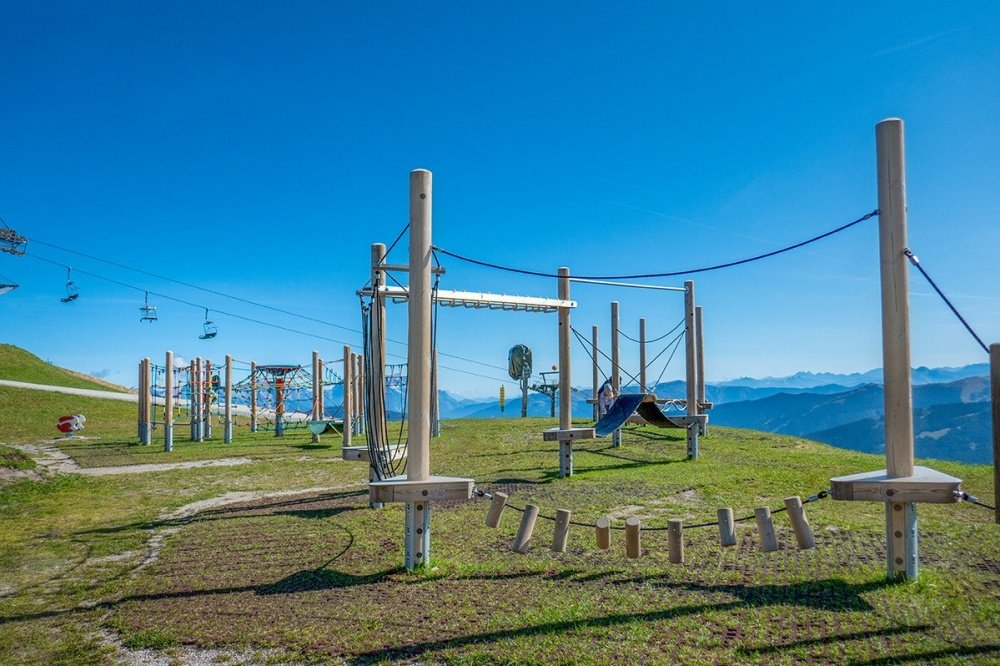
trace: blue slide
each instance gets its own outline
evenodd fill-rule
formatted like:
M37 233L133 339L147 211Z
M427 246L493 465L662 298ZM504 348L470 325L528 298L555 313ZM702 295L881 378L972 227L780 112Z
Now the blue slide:
M636 410L646 396L642 394L621 394L614 402L608 411L595 425L595 434L599 437L606 437L621 427Z

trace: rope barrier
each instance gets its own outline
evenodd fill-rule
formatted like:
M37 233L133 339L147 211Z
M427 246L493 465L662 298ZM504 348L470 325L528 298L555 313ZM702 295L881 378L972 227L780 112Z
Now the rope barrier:
M801 501L803 505L820 500L829 496L831 491L827 489L819 492ZM690 525L684 525L682 529L694 529L720 525L718 521ZM474 486L473 494L478 497L492 499L493 495ZM571 520L568 524L577 526L591 528L594 524ZM505 506L523 514L526 509L507 502ZM668 531L670 527L644 527L643 531ZM555 522L557 518L539 512L536 517ZM734 519L734 522L744 522L755 518L755 513L744 517ZM773 514L787 511L787 507L783 506L769 511ZM624 531L626 526L611 525L609 529Z
M666 333L654 339L649 339L645 341L648 345L659 341L667 337L676 331L681 326L685 323L685 319L682 319L676 326ZM618 333L623 337L637 344L641 344L640 340L631 337L619 329Z
M987 504L979 501L977 497L973 496L966 492L954 490L954 496L960 500L994 511L996 510L996 507Z
M990 349L976 333L971 326L952 303L945 295L921 265L917 256L908 248L904 248L904 253L911 263L923 276L966 329L988 355Z
M813 243L843 231L878 215L880 211L876 209L848 223L834 229L800 242L766 253L734 261L698 268L666 272L624 275L581 275L571 276L579 279L600 280L616 280L672 277L712 271L749 263L781 254ZM551 278L559 278L558 274L511 267L468 257L435 246L432 248L443 254L458 260L489 268L531 276Z

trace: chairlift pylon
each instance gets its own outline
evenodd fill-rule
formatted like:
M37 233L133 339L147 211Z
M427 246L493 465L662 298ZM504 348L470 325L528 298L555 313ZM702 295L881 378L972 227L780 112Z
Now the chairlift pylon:
M139 322L152 322L157 321L158 318L156 306L150 306L148 302L148 290L145 294L145 298L144 305L139 308L142 314Z
M63 303L68 303L76 300L79 296L79 289L71 277L72 268L68 266L67 269L67 279L65 288L66 290L66 296L59 300Z
M198 338L204 340L216 337L218 331L216 326L212 321L208 319L208 310L206 307L205 312L205 320L203 324L203 334Z

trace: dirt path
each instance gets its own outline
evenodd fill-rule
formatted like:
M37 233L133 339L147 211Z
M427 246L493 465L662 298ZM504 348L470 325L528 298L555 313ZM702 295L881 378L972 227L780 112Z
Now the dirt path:
M149 473L182 469L235 466L254 463L253 458L240 457L169 463L143 464L88 468L83 468L70 456L52 444L39 443L37 444L20 444L8 445L30 455L46 474L51 475L67 473L73 473L89 476L107 476L111 475Z

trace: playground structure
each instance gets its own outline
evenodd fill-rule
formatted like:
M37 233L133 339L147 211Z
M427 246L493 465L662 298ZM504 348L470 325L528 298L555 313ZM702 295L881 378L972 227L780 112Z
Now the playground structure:
M196 358L184 367L176 366L172 352L167 351L164 365L154 365L148 357L140 360L138 378L138 437L141 444L151 445L155 428L163 427L164 451L173 450L175 426L181 425L190 427L190 441L197 442L212 438L213 415L221 416L225 443L231 443L237 414L247 418L245 423L250 431L273 430L276 437L283 437L288 428L309 428L316 443L324 433L339 430L348 445L352 434L364 432L359 396L362 392L363 372L354 373L345 381L330 370L317 352L313 352L312 370L293 364L263 364L240 362L226 355L221 378L209 359ZM339 387L345 397L339 407L327 411L325 405L325 393ZM360 367L362 359L345 346L344 358L331 362ZM245 377L236 381L233 364L238 364Z
M698 436L707 434L708 412L714 405L706 400L704 376L703 307L695 305L694 282L688 280L683 288L651 285L626 285L636 287L684 293L685 313L681 324L655 340L666 338L683 324L684 328L681 334L667 343L663 350L647 363L646 319L639 319L639 338L633 339L639 346L639 372L630 379L637 384L638 394L622 394L620 340L623 335L619 326L619 302L611 302L611 376L607 379L617 400L605 414L601 409L599 396L600 366L599 329L593 325L591 343L593 398L587 402L594 403L595 434L600 437L611 435L613 446L620 445L622 425L626 423L647 424L662 428L678 428L687 430L688 457L695 460L698 456ZM651 391L659 382L673 357L674 351L670 354L659 377L651 388L647 380L647 368L672 346L675 352L682 336L685 341L685 398L659 398ZM683 409L685 414L669 413L670 408L677 410Z

